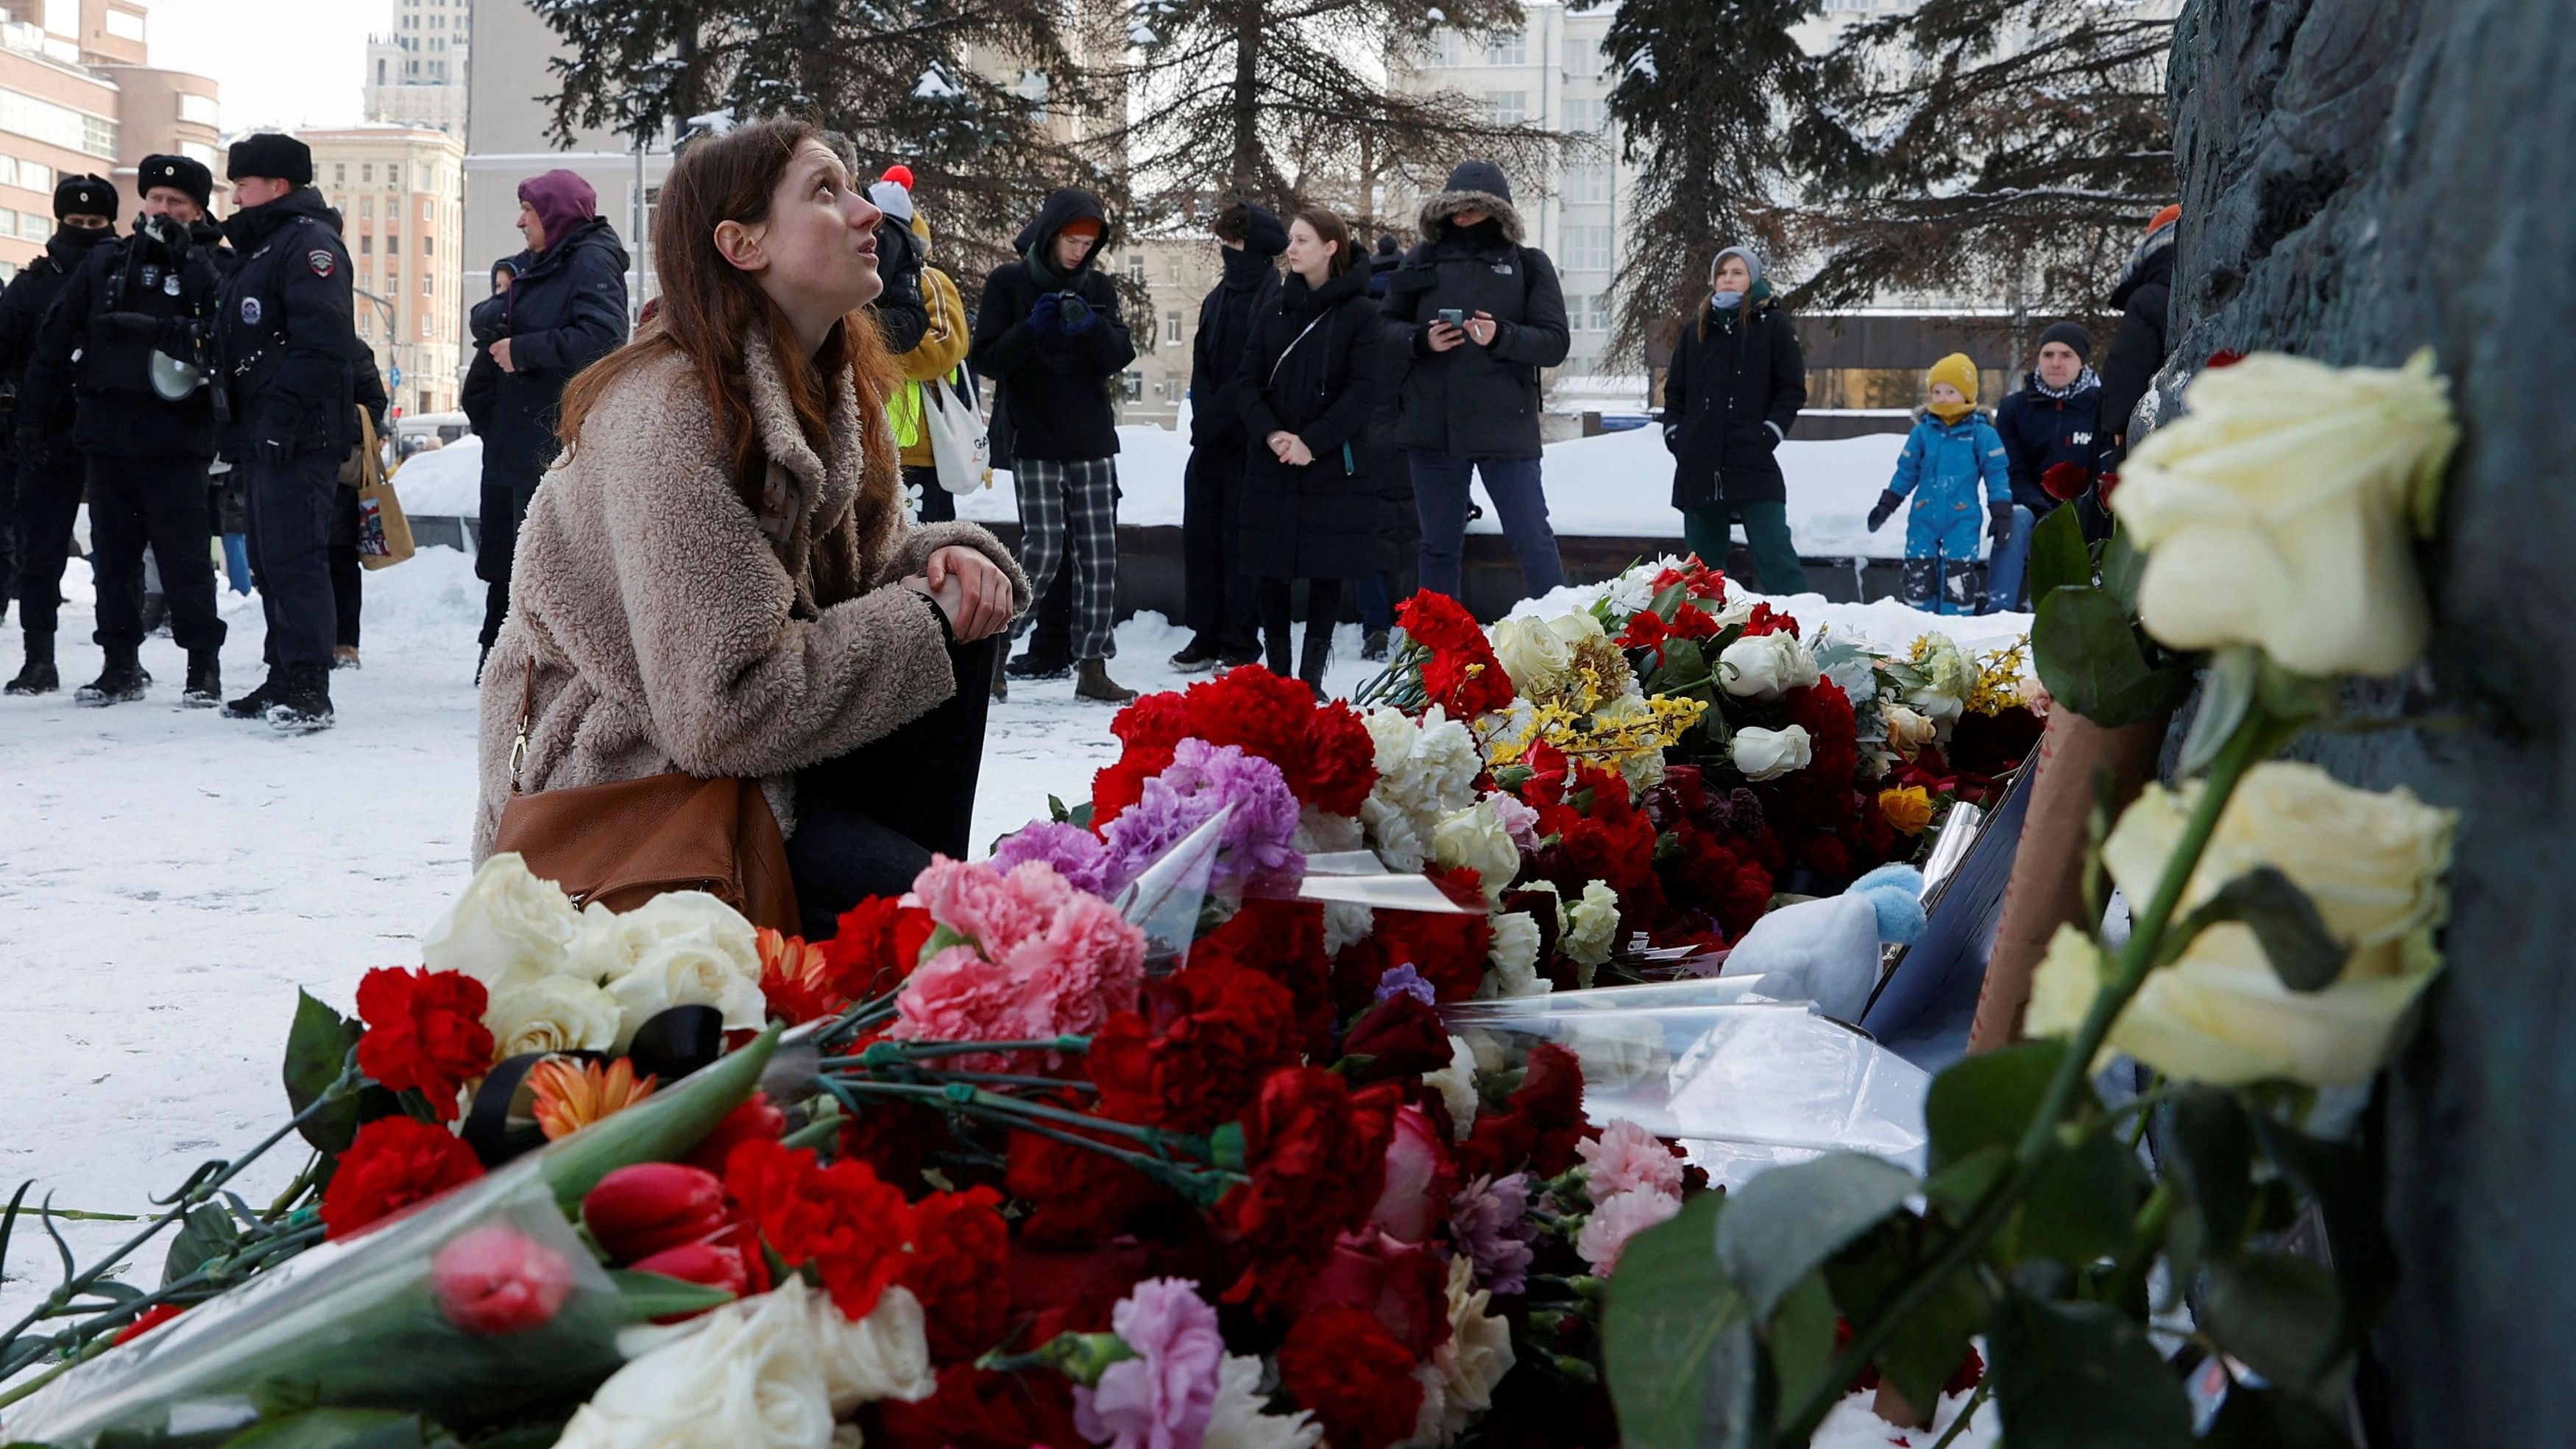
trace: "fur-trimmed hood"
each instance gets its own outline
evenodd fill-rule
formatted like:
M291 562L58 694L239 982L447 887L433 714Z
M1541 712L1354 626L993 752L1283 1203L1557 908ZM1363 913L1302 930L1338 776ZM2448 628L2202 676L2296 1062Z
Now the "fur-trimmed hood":
M1499 167L1488 161L1464 161L1451 173L1442 190L1424 200L1417 220L1424 241L1439 241L1443 223L1463 211L1480 209L1499 221L1504 239L1517 246L1526 240L1526 228L1512 198L1508 181Z

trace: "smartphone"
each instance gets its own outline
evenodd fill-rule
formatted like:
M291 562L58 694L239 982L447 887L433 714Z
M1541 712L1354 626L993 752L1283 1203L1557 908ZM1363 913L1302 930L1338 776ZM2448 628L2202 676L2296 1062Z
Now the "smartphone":
M1466 316L1464 309L1450 308L1440 310L1437 315L1439 322L1452 327L1463 328Z

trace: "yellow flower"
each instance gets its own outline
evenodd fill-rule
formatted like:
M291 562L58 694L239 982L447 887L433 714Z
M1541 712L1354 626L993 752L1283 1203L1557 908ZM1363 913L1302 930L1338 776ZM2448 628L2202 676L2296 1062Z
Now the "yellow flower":
M2410 533L2429 533L2441 475L2458 435L2444 382L2426 350L2401 369L2342 368L2271 353L2202 374L2187 389L2188 415L2152 433L2131 453L2110 506L2147 558L2138 593L2139 617L2151 635L2179 649L2213 649L2240 642L2258 646L2285 668L2311 675L2399 673L2417 660L2429 636L2429 610L2412 560Z
M1908 835L1920 835L1931 823L1933 809L1927 790L1919 785L1883 790L1878 797L1878 805L1890 825L1900 833Z
M556 1140L643 1101L653 1094L657 1079L649 1074L638 1078L629 1059L619 1058L605 1066L551 1057L539 1063L529 1074L528 1082L535 1095L534 1115L547 1140Z

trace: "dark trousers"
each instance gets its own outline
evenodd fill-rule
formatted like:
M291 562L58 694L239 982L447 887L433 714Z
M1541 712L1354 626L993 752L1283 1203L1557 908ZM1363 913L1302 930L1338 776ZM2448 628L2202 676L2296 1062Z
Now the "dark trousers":
M78 454L66 449L60 454L20 460L17 472L18 498L18 595L21 601L21 624L26 633L52 635L57 629L62 580L71 552L74 524L82 498L85 468Z
M245 458L238 466L245 479L249 508L248 540L260 586L268 633L264 653L271 666L330 666L338 625L329 556L338 492L339 457L327 452L308 450L280 464Z
M355 545L334 544L329 548L328 563L334 602L334 638L338 646L356 649L360 643L364 569L360 552Z
M902 481L909 488L919 488L920 496L918 523L953 522L956 518L955 496L940 484L936 466L908 465L901 466Z
M207 480L208 459L191 457L136 459L94 455L86 471L97 594L97 642L112 652L137 650L145 635L140 610L145 579L144 549L150 547L170 613L173 636L188 651L220 648L227 628L216 612Z
M994 661L1005 640L999 635L949 649L957 690L928 713L849 753L799 771L796 780L796 829L786 846L807 940L829 939L839 916L867 897L902 895L935 853L966 859L982 754Z
M1292 580L1262 577L1257 585L1266 649L1266 662L1271 671L1284 677L1292 673L1289 643L1292 614ZM1336 578L1308 579L1304 658L1321 667L1340 614L1342 580Z
M1420 588L1454 598L1461 597L1464 540L1471 500L1471 478L1480 474L1520 568L1522 597L1537 597L1565 583L1556 539L1549 526L1539 458L1469 458L1415 451L1408 454L1421 530L1419 553Z
M1185 624L1193 631L1195 643L1231 658L1246 658L1256 650L1255 625L1260 612L1256 585L1240 568L1241 495L1245 469L1242 449L1219 446L1194 449L1184 479Z
M476 568L477 576L487 581L485 617L479 637L482 652L488 654L508 613L510 580L517 532L532 501L535 484L520 489L509 483L486 480L480 489ZM356 645L354 636L341 642Z
M1808 589L1803 563L1796 550L1783 501L1702 504L1682 510L1685 545L1709 567L1724 569L1731 552L1731 527L1738 517L1744 524L1757 582L1764 593L1788 596Z
M17 466L15 456L0 451L0 619L5 617L8 605L16 599L19 554Z
M1357 604L1364 635L1391 633L1394 623L1394 606L1392 574L1388 571L1377 571L1362 577L1357 583Z

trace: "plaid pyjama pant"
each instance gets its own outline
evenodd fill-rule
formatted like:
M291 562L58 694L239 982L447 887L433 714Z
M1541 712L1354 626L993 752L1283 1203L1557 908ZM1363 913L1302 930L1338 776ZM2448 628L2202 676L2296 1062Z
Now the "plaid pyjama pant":
M1115 656L1114 630L1117 482L1114 458L1069 461L1017 459L1014 474L1022 530L1020 560L1034 598L1042 598L1069 556L1074 573L1073 652L1076 659L1105 659ZM1034 608L1019 621L1023 631L1036 620Z

